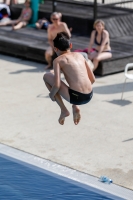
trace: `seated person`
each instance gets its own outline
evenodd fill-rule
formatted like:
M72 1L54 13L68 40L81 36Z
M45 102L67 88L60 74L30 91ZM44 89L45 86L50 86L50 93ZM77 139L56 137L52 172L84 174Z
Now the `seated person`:
M6 9L9 16L11 15L11 13L10 9L8 5L4 3L0 3L0 13L2 9L5 8Z
M4 9L1 9L0 14L0 21L1 23L10 21L10 19L6 8L2 8Z
M48 28L49 23L50 24L48 20L45 18L41 18L43 19L39 19L36 23L35 25L37 29L43 29L47 30Z
M110 41L109 34L107 30L105 30L105 25L103 21L98 19L94 23L94 29L96 30L93 30L91 36L89 45L88 50L88 55L89 59L93 61L94 66L93 71L97 69L99 61L111 58L112 56L111 48L110 45ZM95 46L95 48L91 48L93 47L94 44Z
M63 22L61 22L61 15L62 17L61 13L55 12L51 14L51 18L52 24L49 24L48 29L48 41L50 45L47 49L45 53L45 58L48 64L48 66L44 69L47 69L51 67L52 67L52 61L57 57L55 53L54 54L53 45L53 39L56 37L57 33L62 32L66 32L69 36L70 38L71 36L71 34L69 29L68 28L67 24Z
M1 21L0 26L12 25L12 28L15 30L19 29L26 26L29 22L29 19L30 21L32 15L32 11L30 7L30 0L26 0L24 5L26 6L22 9L20 17L16 20L11 20L7 22L2 22Z

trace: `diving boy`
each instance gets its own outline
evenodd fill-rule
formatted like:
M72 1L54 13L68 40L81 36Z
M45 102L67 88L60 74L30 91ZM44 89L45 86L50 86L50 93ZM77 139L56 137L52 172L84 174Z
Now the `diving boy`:
M71 52L70 49L72 48L72 44L69 37L67 33L63 32L59 32L53 41L54 50L58 56L53 62L54 74L52 73L46 73L43 78L46 85L50 92L49 95L52 101L56 101L59 106L61 109L61 113L59 118L59 122L62 126L63 125L65 120L65 117L69 116L70 114L68 110L64 104L62 99L61 96L67 101L71 103L72 104L73 114L73 119L76 126L79 122L81 118L80 110L78 105L80 105L88 103L91 99L93 95L92 85L95 81L95 78L93 73L88 63L84 57L79 53L75 52ZM63 73L66 80L69 86L66 85L61 79L61 72Z

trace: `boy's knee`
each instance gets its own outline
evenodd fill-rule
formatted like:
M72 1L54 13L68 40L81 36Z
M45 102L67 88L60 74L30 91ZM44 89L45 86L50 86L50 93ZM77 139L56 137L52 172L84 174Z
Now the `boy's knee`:
M46 82L48 76L46 72L43 77L44 82Z
M51 74L52 73L45 73L43 77L44 82L48 82L46 81L50 78Z

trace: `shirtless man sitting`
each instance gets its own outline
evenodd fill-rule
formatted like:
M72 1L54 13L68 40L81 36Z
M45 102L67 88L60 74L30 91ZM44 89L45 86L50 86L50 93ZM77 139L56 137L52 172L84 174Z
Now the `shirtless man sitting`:
M62 32L66 32L69 36L70 38L71 36L71 34L69 29L68 28L66 23L60 21L62 15L60 14L62 13L55 12L51 14L51 18L52 24L49 24L47 32L48 34L48 41L50 45L50 48L49 46L45 53L45 58L48 64L48 66L44 69L47 69L51 67L52 67L52 61L55 57L56 59L56 56L54 52L53 45L53 39L56 37L57 33Z
M57 35L53 41L54 46L54 50L58 56L53 62L54 74L52 73L45 73L43 78L46 85L50 92L49 95L52 101L56 101L59 106L61 109L61 114L59 118L59 122L62 126L63 125L65 120L65 117L69 116L70 114L68 110L64 104L61 97L61 95L64 99L72 104L73 114L73 119L76 126L79 122L81 117L80 112L79 105L88 103L91 99L93 95L92 86L92 85L95 81L95 77L86 60L80 53L76 52L71 52L70 50L72 47L72 43L70 43L70 40L68 34L64 32L62 32L57 34ZM69 86L68 86L62 81L60 77L61 71L62 71Z

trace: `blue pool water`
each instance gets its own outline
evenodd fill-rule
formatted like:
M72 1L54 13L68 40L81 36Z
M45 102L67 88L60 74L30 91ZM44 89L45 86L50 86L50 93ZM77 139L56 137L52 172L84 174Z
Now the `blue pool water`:
M64 178L56 174L47 171L29 164L13 159L2 154L0 154L0 200L50 200L48 199L53 200L122 200L122 198L117 197L113 195L103 192L97 189L91 187L66 178Z

